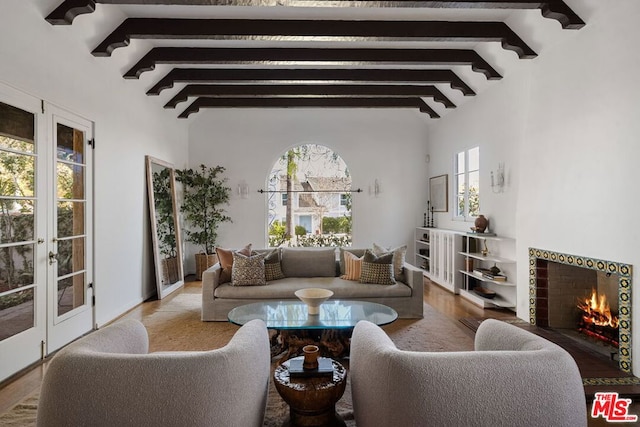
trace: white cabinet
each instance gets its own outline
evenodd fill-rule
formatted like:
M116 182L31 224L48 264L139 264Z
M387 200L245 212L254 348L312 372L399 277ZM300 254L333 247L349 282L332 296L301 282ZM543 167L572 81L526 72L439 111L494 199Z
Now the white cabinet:
M460 270L462 281L460 292L461 296L482 307L499 307L515 310L516 304L516 282L515 240L510 238L497 237L471 233L467 233L461 236L462 248L460 254L463 260L463 266Z
M431 228L417 227L415 233L415 253L416 263L415 265L423 269L424 275L432 281L454 293L458 293L460 281L458 272L461 268L462 260L459 255L462 243L460 239L461 233L455 231Z

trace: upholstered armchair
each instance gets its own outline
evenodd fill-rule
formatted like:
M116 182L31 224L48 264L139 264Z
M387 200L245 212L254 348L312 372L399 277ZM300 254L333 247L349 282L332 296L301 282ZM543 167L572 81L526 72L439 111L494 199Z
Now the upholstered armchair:
M145 327L137 320L124 320L99 330L69 345L52 358L44 377L38 407L37 426L177 426L262 426L266 405L270 368L270 352L266 325L260 320L254 320L241 327L225 347L210 351L148 353L148 337Z
M401 425L406 426L428 425L433 426L578 426L583 427L587 425L586 401L580 373L573 358L562 348L536 335L512 325L492 319L483 321L475 336L475 351L459 352L412 352L398 350L382 329L369 322L358 322L352 335L350 367L354 414L358 427Z

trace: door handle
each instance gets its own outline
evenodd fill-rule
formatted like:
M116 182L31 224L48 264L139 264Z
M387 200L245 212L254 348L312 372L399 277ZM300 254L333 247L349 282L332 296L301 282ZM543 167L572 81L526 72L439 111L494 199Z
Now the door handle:
M51 251L50 251L48 255L49 257L49 263L50 265L56 262L57 262L58 256L58 254Z

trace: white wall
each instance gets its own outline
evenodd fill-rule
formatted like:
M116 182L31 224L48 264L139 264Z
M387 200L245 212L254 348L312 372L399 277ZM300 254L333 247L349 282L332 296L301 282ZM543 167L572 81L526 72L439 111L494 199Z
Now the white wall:
M117 67L108 65L111 58L96 58L91 55L90 43L82 40L96 36L90 25L83 25L80 18L71 26L53 27L43 19L59 4L58 0L35 1L5 0L0 7L0 81L95 122L95 154L95 256L96 322L101 325L109 321L148 298L155 290L155 281L150 243L144 156L149 154L183 167L186 163L187 125L172 113L165 112L157 99L151 99L144 95L144 89L123 79ZM97 10L98 19L104 19Z
M426 124L429 118L415 110L402 110L282 109L213 109L203 110L195 116L189 131L189 157L191 166L202 164L224 166L235 195L227 209L234 223L224 223L219 230L219 246L239 247L251 242L257 248L266 246L266 197L256 192L260 189L266 189L266 181L274 163L289 148L306 143L317 143L331 148L343 158L349 168L353 181L353 188L360 188L365 191L353 195L353 245L357 247L370 246L374 241L384 245L412 244L412 228L421 222L426 203ZM244 179L250 186L250 197L243 200L235 194L237 186ZM381 192L377 198L369 193L369 188L373 186L375 179L379 180ZM194 265L189 256L186 265Z
M639 232L636 226L640 203L635 196L635 183L640 182L640 171L637 165L640 152L637 137L640 133L640 108L637 103L640 93L636 80L640 63L636 43L640 38L640 3L633 0L614 2L591 2L586 18L587 24L583 29L568 34L552 46L547 46L534 61L524 63L503 80L455 113L430 126L429 150L433 161L450 164L453 152L461 146L479 143L482 151L482 211L495 221L494 231L517 238L518 282L518 316L528 320L528 248L533 247L631 264L640 266ZM495 168L498 161L504 161L512 180L505 193L486 197L489 177L487 168ZM634 374L640 374L640 328L635 328L633 335ZM579 13L583 5L579 0L567 1ZM640 307L640 293L634 292L632 298L634 307ZM633 314L632 324L638 324L637 308ZM634 272L633 281L637 288L640 278ZM452 169L445 165L432 174ZM458 226L442 219L441 225Z

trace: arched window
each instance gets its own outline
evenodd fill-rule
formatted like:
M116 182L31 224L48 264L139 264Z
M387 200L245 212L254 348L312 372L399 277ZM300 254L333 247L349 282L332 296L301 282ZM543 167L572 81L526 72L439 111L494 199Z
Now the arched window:
M273 167L268 180L267 202L268 206L268 241L270 247L281 246L349 246L351 242L352 219L351 214L351 178L346 164L339 155L327 147L315 144L305 144L290 149L280 157Z

